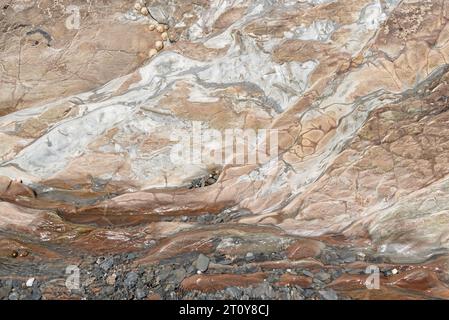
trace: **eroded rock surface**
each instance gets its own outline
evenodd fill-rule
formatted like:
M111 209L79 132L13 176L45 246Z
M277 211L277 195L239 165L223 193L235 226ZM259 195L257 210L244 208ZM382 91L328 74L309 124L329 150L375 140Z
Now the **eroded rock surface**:
M112 298L163 299L186 298L367 299L390 298L411 299L448 298L449 200L449 65L449 4L442 0L422 0L186 1L69 1L0 1L0 278L0 298ZM239 163L236 159L247 154L239 149L220 163L207 151L200 162L174 162L171 155L181 139L196 132L196 126L224 135L228 129L277 130L278 154L255 163ZM64 282L68 265L81 267L82 289L68 290ZM368 290L364 282L373 266L380 272L379 289ZM197 271L195 264L200 254L208 258L208 266ZM25 292L18 285L29 277L37 279Z

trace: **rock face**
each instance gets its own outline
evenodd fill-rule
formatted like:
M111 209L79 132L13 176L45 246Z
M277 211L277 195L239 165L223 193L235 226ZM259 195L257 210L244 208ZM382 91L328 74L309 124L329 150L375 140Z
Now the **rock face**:
M174 298L180 287L189 299L216 291L214 298L251 298L259 292L266 298L293 299L307 298L336 299L343 295L354 298L448 298L447 263L435 257L446 256L449 248L449 23L448 1L381 0L227 1L122 1L0 1L0 244L0 286L3 297L63 297L84 292L67 292L62 284L31 288L29 293L20 293L4 279L26 272L38 283L61 278L68 263L79 264L86 256L134 254L126 262L129 270L116 270L115 258L109 256L98 270L115 283L124 281L138 299ZM366 267L374 264L382 271L379 291L363 288ZM264 132L271 135L264 151L251 163L251 152L263 146L262 140L249 141L248 132ZM88 297L102 295L122 299L115 286L89 289ZM233 132L236 145L217 144L206 133L221 137ZM187 157L173 158L184 141L189 141ZM155 274L142 275L134 268L151 265ZM175 263L179 276L171 279L166 268ZM201 257L199 271L206 273L195 275L195 260ZM37 263L49 266L44 272L36 270ZM396 276L386 272L394 267L400 268ZM199 136L199 159L194 149ZM85 287L99 285L94 278Z

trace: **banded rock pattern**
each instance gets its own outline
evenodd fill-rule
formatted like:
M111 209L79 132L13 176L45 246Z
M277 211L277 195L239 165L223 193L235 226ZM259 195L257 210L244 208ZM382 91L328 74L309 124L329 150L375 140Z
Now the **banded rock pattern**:
M41 283L53 278L55 286L41 289L46 299L68 290L57 287L66 264L76 264L92 269L85 257L114 256L116 263L126 261L128 268L150 268L153 278L136 284L124 273L123 281L143 288L125 287L126 297L155 298L189 298L217 292L215 297L252 298L246 291L225 290L242 284L269 298L317 298L306 291L309 286L324 297L332 297L332 290L352 298L448 298L447 263L444 258L448 248L448 116L449 6L446 1L344 0L265 1L261 0L189 1L147 1L148 15L135 13L133 1L1 1L0 116L0 227L1 257L0 276L3 280L24 272L39 276ZM278 129L279 153L275 160L258 164L217 166L209 156L200 164L170 162L170 152L176 143L171 136L177 130L190 130L192 121L223 133L228 129ZM360 288L366 266L376 263L384 273L380 292ZM107 294L99 281L126 271L110 268L75 297L102 295L115 298L116 288ZM160 36L147 25L157 23L169 26L165 48L149 58L148 53ZM190 267L200 252L212 259L205 274L196 274ZM69 4L79 6L79 29L67 28ZM219 176L199 188L191 188L195 179L206 180L213 171ZM302 291L288 292L263 286L264 282L273 287L298 286ZM37 262L49 266L44 270L36 270ZM160 276L165 273L179 275L173 278Z

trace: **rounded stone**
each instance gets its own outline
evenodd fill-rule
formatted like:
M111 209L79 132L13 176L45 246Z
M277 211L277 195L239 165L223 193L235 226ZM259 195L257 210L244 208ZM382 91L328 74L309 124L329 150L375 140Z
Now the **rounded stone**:
M140 11L142 15L146 15L144 16L148 15L148 9L146 7L142 7Z
M161 35L161 39L165 41L168 40L168 33L167 32L163 32Z
M134 9L138 11L141 11L142 7L142 5L140 3L136 2L134 6Z
M153 49L150 49L148 54L149 56L149 58L151 58L155 56L158 52L156 49L152 48Z
M136 299L140 300L146 297L146 294L145 289L141 288L137 288L135 293Z
M148 27L149 31L154 31L156 28L157 27L153 24L150 24Z
M158 51L162 50L164 46L163 42L161 41L156 41L155 44L155 49Z
M25 250L24 250L20 252L19 255L21 257L27 257L29 254L29 252Z
M163 33L165 30L164 25L160 24L158 25L157 25L156 29L159 33Z
M36 278L29 278L26 282L26 287L32 287L34 283L35 279Z
M17 292L13 292L9 295L8 299L11 300L19 300L19 294Z
M176 42L178 40L178 36L173 32L170 32L168 33L170 42Z
M210 260L208 257L203 254L200 254L197 259L195 263L195 265L198 271L203 272L204 272L208 269Z
M136 284L138 280L138 274L135 272L129 272L126 277L124 281L125 286L128 288L133 288Z

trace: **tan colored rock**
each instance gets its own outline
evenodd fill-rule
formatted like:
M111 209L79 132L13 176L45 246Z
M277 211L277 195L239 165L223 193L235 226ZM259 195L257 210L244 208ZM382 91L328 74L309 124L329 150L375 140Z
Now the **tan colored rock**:
M96 18L90 14L80 22L78 36L73 38L77 30L68 22L68 28L66 24L67 14L61 9L51 9L48 4L43 4L39 7L35 6L25 10L19 10L13 14L9 14L0 22L2 29L8 30L0 39L7 49L2 56L2 63L4 70L0 77L0 81L5 84L2 88L0 95L0 115L4 115L12 111L29 107L37 103L42 103L84 92L102 85L111 80L129 73L136 69L146 58L141 56L146 53L154 41L151 37L142 41L140 37L144 26L130 25L126 22L118 22L112 17L121 12L125 12L127 4L120 2L115 2L102 9L101 19ZM85 3L79 6L81 12L87 12L89 4ZM51 18L44 12L48 10L56 10ZM14 79L13 74L18 74L20 60L20 79ZM11 26L24 24L23 28L15 29ZM20 44L13 39L23 39ZM114 68L104 67L115 64Z
M141 12L142 8L142 4L138 2L136 2L134 6L134 9L138 11L139 12Z
M142 15L147 16L149 13L148 9L146 7L142 7L140 11Z
M156 41L154 47L155 45L155 49L158 51L162 50L164 46L163 42L161 41Z
M156 56L158 52L159 51L153 48L151 49L150 50L148 55L150 59L151 58L155 56L155 54Z
M30 188L26 186L19 180L12 180L7 177L0 176L0 199L6 199L10 200L10 199L14 200L17 197L35 198L35 192Z
M292 260L298 260L306 258L313 258L319 256L322 250L325 246L324 243L308 239L302 239L304 240L299 240L290 245L287 249L288 258Z
M30 1L11 2L0 19L2 52L0 60L0 180L2 253L8 260L15 249L18 258L31 259L39 249L57 250L63 258L82 253L97 254L145 252L136 264L158 264L193 253L221 256L228 265L211 264L214 274L188 277L182 285L189 290L213 291L228 286L258 284L270 275L296 268L318 271L329 268L321 254L324 250L351 249L410 266L394 266L400 273L382 281L386 288L367 292L360 277L345 276L334 283L336 290L355 298L447 298L445 262L430 270L427 261L449 249L449 171L448 114L449 8L445 1L398 1L386 3L367 0L323 1L314 3L278 1L268 6L251 1L221 2L218 9L208 1L155 1L147 4L156 10L158 25L148 25L149 19L129 13L130 2L114 1L107 6L79 3L82 16L78 30L63 9L44 1L35 7ZM236 163L238 156L249 157L249 150L239 150L227 157L227 162L216 163L214 157L226 148L208 143L201 162L173 161L171 153L183 138L192 138L194 121L218 135L236 129L236 139L246 136L244 130L277 129L279 154L271 161ZM235 267L249 252L259 257L246 265L265 274L233 274ZM310 285L306 278L286 273L273 283L280 285ZM53 290L43 288L44 296L52 297L65 287L55 282ZM196 181L206 181L217 168L221 175L199 189ZM148 15L145 1L138 1L133 9ZM367 266L360 262L341 267L361 271ZM152 59L168 39L171 43L157 59ZM20 257L18 249L30 250L30 257Z

